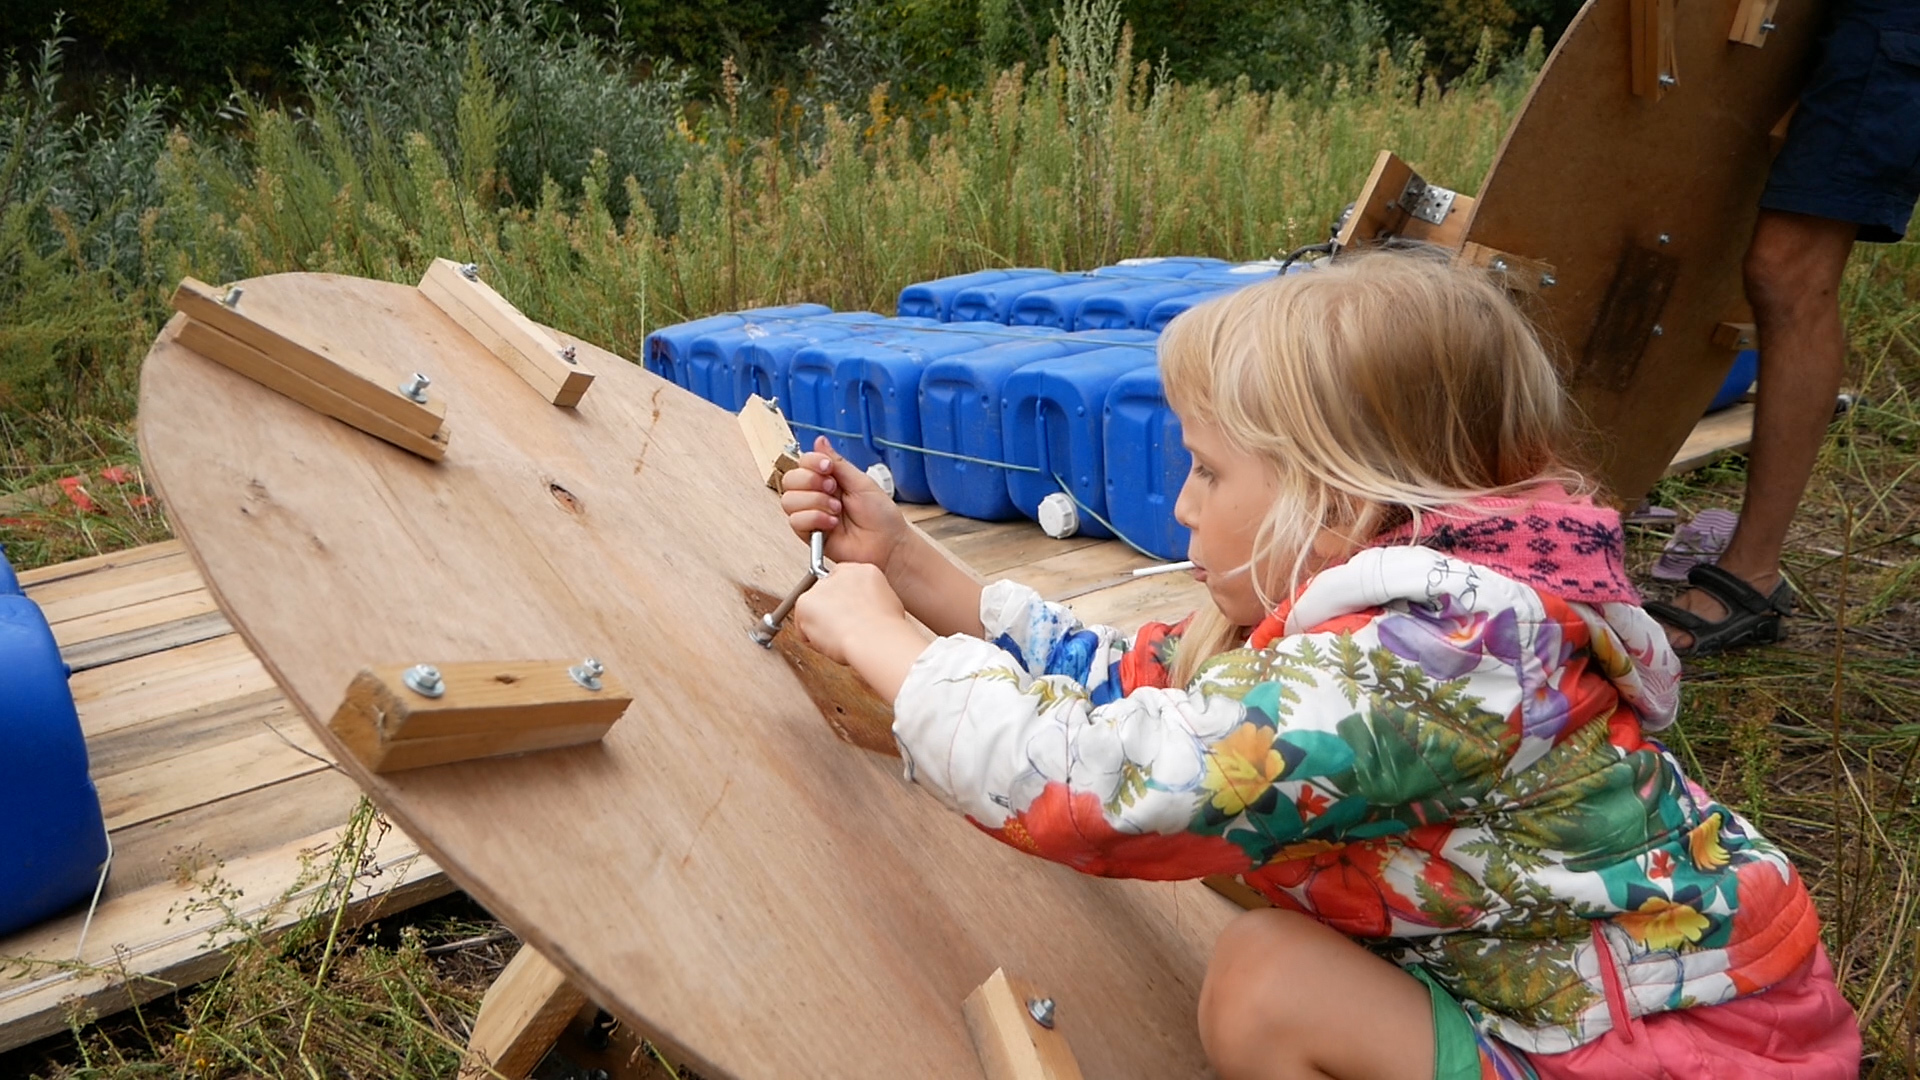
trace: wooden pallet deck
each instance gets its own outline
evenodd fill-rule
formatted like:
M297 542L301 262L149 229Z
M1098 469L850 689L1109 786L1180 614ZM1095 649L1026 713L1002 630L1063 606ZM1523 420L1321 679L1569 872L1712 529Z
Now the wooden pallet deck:
M356 784L332 767L328 753L219 612L190 558L175 541L22 573L21 584L43 610L73 672L71 684L115 851L112 874L76 962L84 911L75 911L0 942L0 1052L66 1029L74 1015L104 1015L218 974L235 932L227 914L269 933L292 924L323 883L321 873L360 797ZM1132 579L1129 571L1152 562L1114 541L1048 539L1031 523L987 523L947 515L936 507L908 507L910 519L984 576L1014 578L1073 604L1086 619L1126 626L1191 610L1201 589L1184 574ZM373 846L352 889L357 918L390 913L452 891L451 882L396 828Z

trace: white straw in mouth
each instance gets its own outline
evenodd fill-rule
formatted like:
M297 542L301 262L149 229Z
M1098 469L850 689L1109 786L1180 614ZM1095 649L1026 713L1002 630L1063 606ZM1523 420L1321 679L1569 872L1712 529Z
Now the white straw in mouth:
M1137 578L1162 574L1188 571L1194 569L1194 563L1190 561L1179 562L1150 566L1136 569L1131 572L1132 576Z

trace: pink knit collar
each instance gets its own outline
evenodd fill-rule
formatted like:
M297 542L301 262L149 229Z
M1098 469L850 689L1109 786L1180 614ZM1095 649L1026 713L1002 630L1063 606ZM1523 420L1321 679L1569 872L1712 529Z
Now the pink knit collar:
M1562 599L1591 603L1616 602L1639 604L1641 599L1624 569L1624 532L1618 512L1583 496L1576 498L1557 485L1544 484L1520 498L1483 497L1463 505L1424 513L1417 536L1411 521L1378 535L1369 546L1417 545L1427 547L1488 568Z

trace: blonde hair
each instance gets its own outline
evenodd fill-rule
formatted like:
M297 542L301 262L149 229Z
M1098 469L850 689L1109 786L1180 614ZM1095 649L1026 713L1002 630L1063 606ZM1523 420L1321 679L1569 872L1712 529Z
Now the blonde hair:
M1347 255L1323 268L1254 285L1192 309L1167 326L1158 349L1166 397L1185 423L1207 423L1233 448L1259 458L1273 470L1281 494L1256 533L1252 562L1263 569L1291 563L1289 595L1297 589L1316 534L1328 527L1357 545L1409 519L1417 532L1424 512L1488 495L1512 495L1550 480L1582 493L1592 488L1565 457L1576 438L1572 411L1551 361L1526 319L1487 275L1423 251ZM1242 644L1248 631L1210 605L1195 616L1175 657L1172 675L1183 686L1209 657ZM1274 608L1257 571L1252 577L1264 608Z

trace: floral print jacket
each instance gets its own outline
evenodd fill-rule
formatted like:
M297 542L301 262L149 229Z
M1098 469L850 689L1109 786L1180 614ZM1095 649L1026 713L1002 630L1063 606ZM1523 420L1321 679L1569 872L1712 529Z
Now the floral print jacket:
M1421 965L1460 999L1480 1030L1533 1053L1560 1053L1598 1037L1613 1025L1602 958L1612 956L1626 1008L1635 1016L1751 995L1791 973L1818 943L1818 922L1807 891L1783 853L1685 777L1673 755L1643 734L1675 719L1679 666L1658 626L1636 603L1572 601L1429 546L1373 547L1316 576L1293 601L1256 629L1247 647L1210 659L1187 687L1167 687L1166 666L1179 629L1150 624L1130 644L1111 628L1081 626L1067 610L1012 582L988 586L981 602L987 640L958 635L933 642L916 663L898 697L894 729L911 776L1000 841L1093 874L1163 880L1235 873L1277 905L1311 914L1404 965Z

